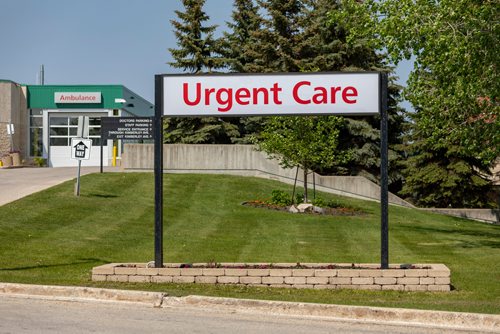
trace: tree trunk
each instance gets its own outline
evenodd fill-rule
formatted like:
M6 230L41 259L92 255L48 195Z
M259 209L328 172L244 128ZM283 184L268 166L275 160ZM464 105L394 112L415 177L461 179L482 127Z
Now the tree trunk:
M308 201L308 188L307 184L308 170L306 169L304 169L304 203L307 203Z
M292 196L291 200L292 204L298 204L300 203L295 203L295 197L297 181L299 169L299 166L297 166L295 178L294 183L293 189Z

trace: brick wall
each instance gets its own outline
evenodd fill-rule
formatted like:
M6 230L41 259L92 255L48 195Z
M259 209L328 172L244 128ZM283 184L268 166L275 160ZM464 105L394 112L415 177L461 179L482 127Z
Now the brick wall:
M145 264L109 264L93 268L92 281L135 282L160 283L185 283L228 284L245 285L263 287L330 289L398 290L403 291L451 291L450 270L442 264L414 265L416 269L399 269L399 265L391 265L389 269L378 269L378 265L371 264L355 265L354 269L340 269L351 266L351 264L303 264L303 267L295 269L295 264L286 263L282 264L275 264L267 269L255 269L255 267L266 267L270 264L244 264L224 263L218 268L203 268L204 264L195 264L190 268L181 268L181 264L165 264L163 268L147 268ZM323 269L332 266L340 267L338 269Z

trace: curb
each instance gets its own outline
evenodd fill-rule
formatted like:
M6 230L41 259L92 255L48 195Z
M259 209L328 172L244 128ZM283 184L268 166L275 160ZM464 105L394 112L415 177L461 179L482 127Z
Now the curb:
M373 322L391 325L401 325L421 327L450 328L466 331L479 332L477 331L500 333L500 315L418 310L407 309L337 305L239 299L229 298L196 296L170 297L166 293L81 287L32 285L26 284L0 283L0 295L15 296L29 298L42 298L64 300L120 302L136 303L165 308L171 307L204 308L226 312L292 316L329 318L333 320Z
M228 312L270 314L292 316L328 318L338 320L344 320L370 322L421 327L438 327L465 330L475 332L479 331L500 333L500 315L452 312L415 310L409 309L338 305L268 301L214 297L192 296L178 298L168 297L163 300L162 307L198 307L222 310Z
M390 325L399 325L403 324L409 326L457 329L475 332L479 331L500 333L500 315L418 310L395 308L352 306L274 301L248 300L214 297L192 296L178 298L170 297L164 298L162 307L199 307L242 313L253 313L296 316L318 317L339 320L384 323Z
M145 304L151 305L155 307L160 307L166 294L155 292L146 292L130 290L119 290L84 287L54 286L35 285L25 284L0 283L0 295L9 295L30 297L39 298L64 299L107 301L125 302Z

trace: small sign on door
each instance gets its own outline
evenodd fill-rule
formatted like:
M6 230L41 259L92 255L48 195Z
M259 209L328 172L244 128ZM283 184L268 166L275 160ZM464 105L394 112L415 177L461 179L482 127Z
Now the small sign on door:
M90 153L92 145L92 140L90 139L76 138L72 138L71 141L71 159L78 160L89 160L90 158Z

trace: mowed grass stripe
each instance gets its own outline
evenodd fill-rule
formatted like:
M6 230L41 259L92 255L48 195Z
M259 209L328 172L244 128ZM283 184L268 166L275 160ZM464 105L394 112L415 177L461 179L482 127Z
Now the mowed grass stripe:
M444 263L452 269L452 283L456 289L450 293L414 293L355 291L310 291L168 284L164 285L99 283L90 281L90 270L94 266L110 262L148 262L154 258L154 179L152 173L91 175L82 177L82 194L80 198L73 197L74 180L0 207L0 280L10 282L83 285L165 291L172 295L203 294L222 296L381 306L406 307L475 312L500 313L500 267L500 228L496 226L399 207L390 207L390 259L392 263ZM165 178L165 201L164 253L166 262L365 262L378 262L380 258L380 229L379 204L321 194L328 199L333 198L348 205L363 208L364 216L344 217L298 215L242 206L243 201L269 198L273 189L292 190L289 185L262 179L218 175L166 174Z

